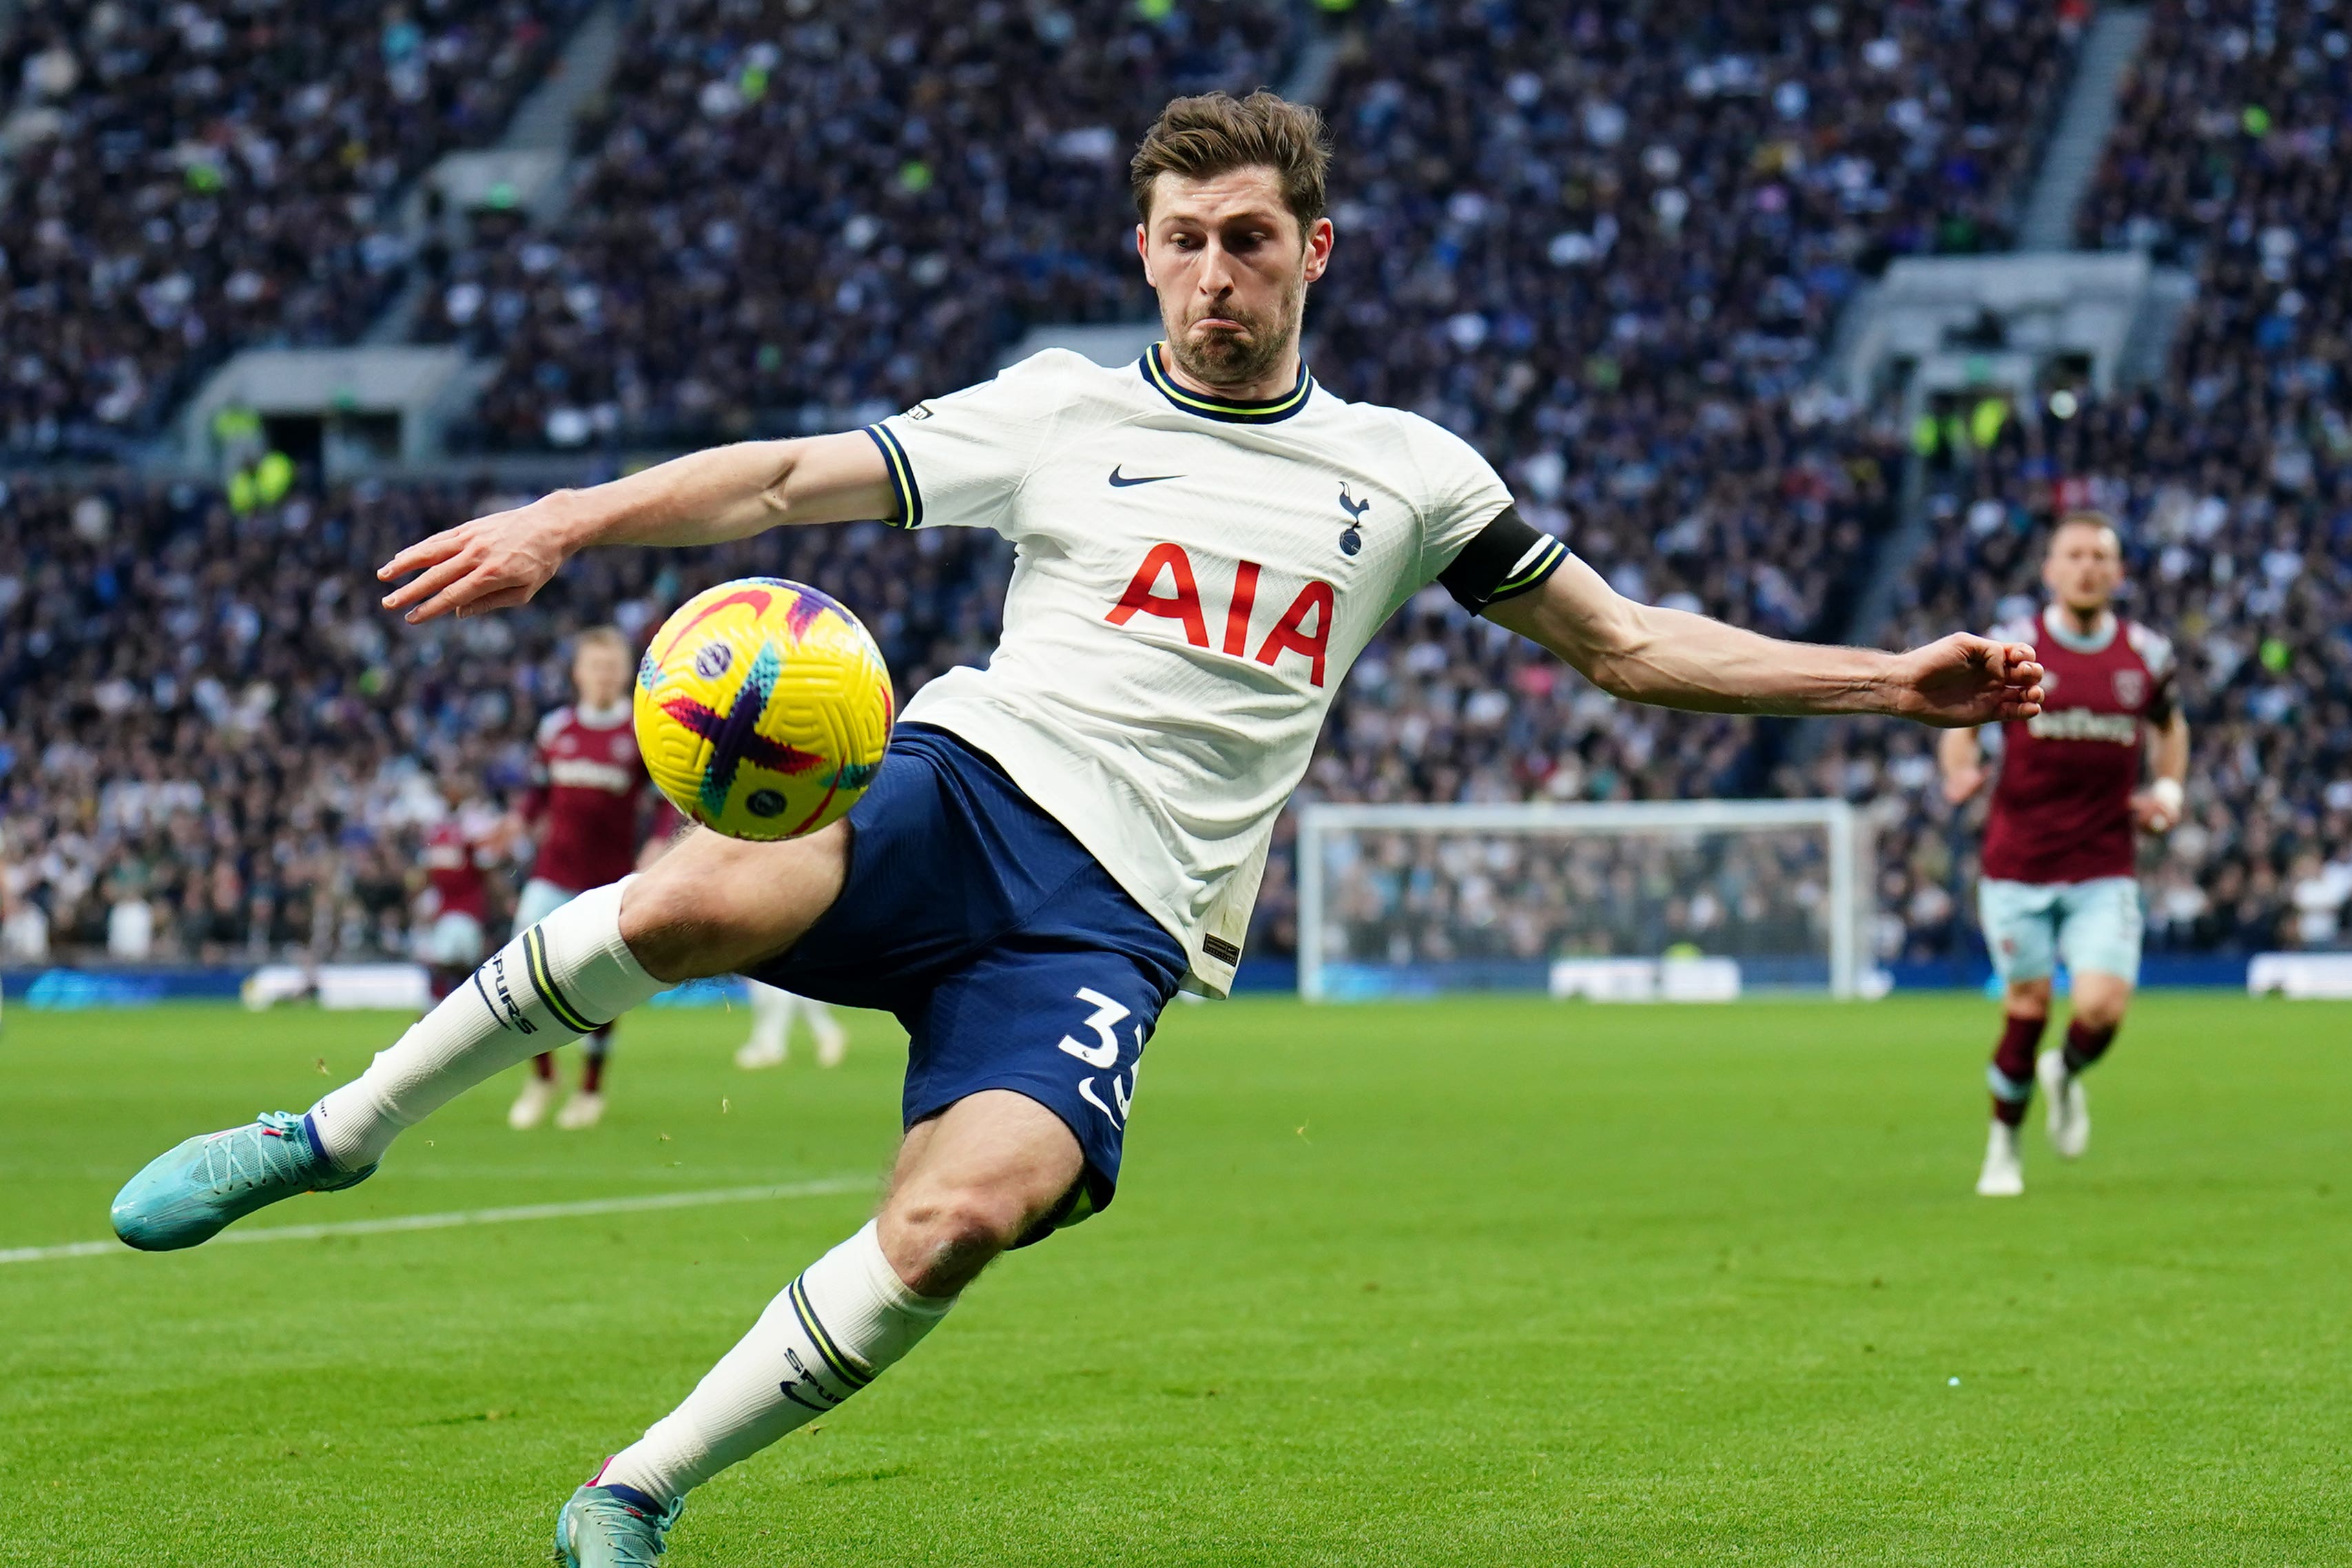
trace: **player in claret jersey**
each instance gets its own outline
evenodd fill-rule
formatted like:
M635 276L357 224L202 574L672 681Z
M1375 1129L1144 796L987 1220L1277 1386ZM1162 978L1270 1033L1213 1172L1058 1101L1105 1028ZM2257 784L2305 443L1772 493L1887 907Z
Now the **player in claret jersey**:
M422 858L424 882L414 905L421 924L416 949L427 970L434 1000L445 999L483 960L489 911L488 872L504 859L504 837L494 808L476 796L458 767L446 763L431 771L445 806L442 816L426 831Z
M536 925L583 891L617 881L657 855L665 836L647 830L656 802L636 751L628 695L630 647L616 627L592 627L577 638L571 670L576 701L548 715L538 730L532 761L532 784L519 810L522 826L538 838L531 873L518 901L514 927L519 931ZM603 1114L602 1083L614 1025L608 1021L583 1039L583 1067L580 1089L555 1115L558 1128L593 1127ZM545 1118L556 1097L556 1069L551 1050L534 1057L531 1074L509 1111L509 1125L520 1131L536 1126Z
M2052 601L2032 625L1998 628L1996 637L2032 640L2045 665L2043 711L2003 725L2003 751L1986 828L1979 888L1980 923L2004 990L2004 1023L1989 1071L1994 1113L1977 1192L1989 1196L2017 1196L2024 1187L2017 1137L2037 1076L2045 1093L2047 1133L2062 1157L2077 1158L2087 1149L2090 1125L2081 1076L2113 1043L2138 975L2143 913L2135 875L2136 829L2164 833L2181 817L2189 747L2188 726L2176 700L2173 652L2163 636L2115 612L2124 569L2117 529L2103 513L2067 514L2053 531L2042 574ZM1938 748L1947 799L1958 805L1979 789L1987 773L1973 730L1952 729ZM2063 958L2072 983L2073 1010L2063 1048L2036 1054L2050 1013L2054 969ZM2153 742L2152 783L2141 790L2143 736Z
M645 874L577 898L488 960L469 986L312 1108L185 1142L150 1163L116 1200L118 1233L150 1249L192 1246L268 1201L363 1180L399 1132L475 1082L684 978L740 972L822 1000L891 1009L910 1034L899 1155L877 1216L794 1279L690 1394L561 1507L558 1558L593 1568L653 1562L692 1487L855 1395L930 1332L992 1258L1099 1211L1113 1198L1141 1051L1179 987L1222 996L1231 984L1277 814L1306 770L1333 693L1381 624L1426 584L1548 647L1620 699L1726 712L1895 714L1949 726L2037 712L2033 649L1962 633L1906 654L1793 645L1622 597L1563 544L1521 520L1500 477L1466 442L1413 414L1347 400L1315 382L1299 353L1304 297L1333 255L1317 113L1265 93L1174 100L1132 159L1139 252L1168 333L1134 364L1107 369L1057 350L856 432L718 448L455 528L399 553L382 572L411 621L525 603L572 553L592 545L686 545L857 519L993 530L1018 545L998 646L986 667L949 671L913 697L871 788L846 819L805 838L759 845L695 831Z

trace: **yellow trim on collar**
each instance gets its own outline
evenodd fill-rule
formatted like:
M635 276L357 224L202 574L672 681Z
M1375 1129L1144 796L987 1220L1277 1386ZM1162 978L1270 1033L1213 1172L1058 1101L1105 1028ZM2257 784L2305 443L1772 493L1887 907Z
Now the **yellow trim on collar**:
M1160 355L1165 341L1155 342L1144 352L1139 366L1148 383L1184 411L1227 421L1256 423L1270 422L1289 416L1305 405L1315 384L1303 360L1296 387L1280 398L1257 402L1223 401L1202 396L1180 386L1163 367Z

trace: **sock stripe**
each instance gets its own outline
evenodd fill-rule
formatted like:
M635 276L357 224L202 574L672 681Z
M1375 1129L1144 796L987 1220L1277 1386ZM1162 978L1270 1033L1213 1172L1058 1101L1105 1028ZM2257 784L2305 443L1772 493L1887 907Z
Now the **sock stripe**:
M556 985L546 956L544 938L539 927L535 925L524 932L523 943L534 986L560 1022L581 1035L593 1033L598 1026L586 1020L562 994Z
M503 1030L509 1026L508 1022L500 1014L490 997L482 979L481 969L478 967L472 975L472 985L493 1022Z
M791 1303L803 1328L832 1370L856 1391L872 1381L874 1373L865 1370L837 1347L814 1313L804 1291L803 1278L795 1278L788 1289Z

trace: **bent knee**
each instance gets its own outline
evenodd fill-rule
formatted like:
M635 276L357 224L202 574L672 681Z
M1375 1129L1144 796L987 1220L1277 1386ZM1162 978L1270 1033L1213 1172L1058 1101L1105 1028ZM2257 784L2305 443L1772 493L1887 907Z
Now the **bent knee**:
M628 885L623 896L621 934L640 963L657 979L680 980L732 973L780 952L796 941L837 896L845 865L845 829L837 825L808 838L776 844L748 844L703 831L691 836Z
M2073 1009L2073 1019L2089 1029L2108 1030L2119 1027L2127 1008L2129 993L2112 994L2076 995Z
M881 1215L882 1238L887 1255L910 1289L926 1295L950 1295L961 1289L993 1258L1021 1239L1032 1219L1016 1195L982 1187L957 1185L903 1191L893 1194Z
M718 941L736 921L720 889L711 879L672 873L667 860L634 879L625 889L620 912L620 931L635 958L656 979L677 981L724 973L725 963Z
M2052 981L2046 977L2033 979L2011 981L2006 990L2006 1009L2010 1016L2031 1018L2046 1016L2050 1009L2053 992Z

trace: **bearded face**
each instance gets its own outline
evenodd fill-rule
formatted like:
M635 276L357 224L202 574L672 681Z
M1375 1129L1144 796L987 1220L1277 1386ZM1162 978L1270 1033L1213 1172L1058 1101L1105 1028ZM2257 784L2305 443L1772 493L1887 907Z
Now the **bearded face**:
M1255 308L1229 296L1220 300L1189 300L1184 321L1165 320L1171 351L1181 371L1210 386L1251 385L1275 374L1296 346L1303 322L1304 278L1292 278L1277 288L1268 302Z
M1332 240L1330 223L1319 218L1304 227L1286 205L1274 170L1252 165L1200 180L1160 174L1150 221L1138 228L1139 249L1158 298L1174 370L1195 384L1239 396L1274 395L1289 378L1298 344L1306 291L1327 265Z

